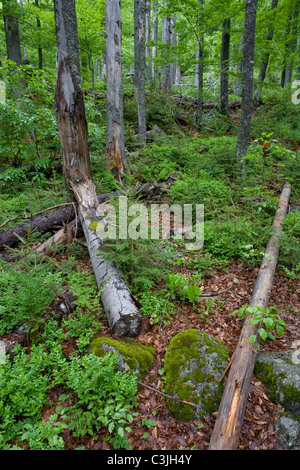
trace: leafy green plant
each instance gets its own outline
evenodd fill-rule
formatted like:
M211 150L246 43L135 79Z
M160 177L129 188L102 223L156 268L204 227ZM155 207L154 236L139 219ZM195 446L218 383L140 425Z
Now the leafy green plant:
M20 325L25 325L29 343L34 333L43 321L43 316L54 297L61 292L62 278L62 273L58 271L52 264L46 263L37 255L32 252L25 251L18 266L2 261L0 265L2 273L0 280L0 334L10 331Z
M139 300L141 304L141 314L148 316L153 324L156 324L162 321L164 324L168 324L170 319L175 313L175 309L173 304L168 301L165 290L161 290L157 291L150 291L142 292L139 296Z
M263 340L269 339L274 340L276 339L273 333L274 331L281 338L284 334L284 328L286 327L286 323L278 317L278 308L274 306L266 308L263 307L250 305L250 306L244 305L239 309L231 314L237 314L239 318L243 319L246 316L252 316L252 319L250 321L250 325L262 324L258 331L260 338ZM249 339L250 344L254 344L257 339L257 335L252 335Z

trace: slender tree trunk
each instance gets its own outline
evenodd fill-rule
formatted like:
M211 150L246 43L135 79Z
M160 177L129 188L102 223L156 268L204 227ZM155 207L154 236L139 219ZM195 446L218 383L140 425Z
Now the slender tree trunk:
M41 25L39 16L37 16L36 21L38 33L38 51L39 65L39 69L42 69L43 67L43 51L41 45ZM35 0L35 4L38 8L39 6L39 0Z
M175 26L176 24L176 18L172 17L170 21L170 42L172 46L172 60L170 64L170 73L171 85L175 85L176 73L176 57L174 53L174 48L176 48L176 40L177 38Z
M197 76L198 82L197 80L198 93L197 91L198 99L198 105L196 115L196 127L199 131L202 126L203 113L204 91L204 48L203 50L204 36L203 26L204 18L204 12L205 0L198 0L198 3L201 4L201 9L198 15L197 50L198 59L197 68Z
M122 39L121 32L121 13L120 0L106 0L105 4L106 10L106 81L107 85L106 100L107 149L108 161L108 167L119 181L121 181L121 177L125 169L125 151L123 121L123 98L122 75L121 50L121 43Z
M149 43L151 40L151 2L150 0L146 0L146 43ZM152 74L151 65L151 48L150 46L146 46L146 78L148 82L151 78Z
M240 97L242 92L242 83L243 63L242 57L243 51L243 38L241 34L240 40L238 46L238 54L240 58L237 63L236 69L237 77L235 83L235 92L236 96ZM243 23L241 23L238 27L242 27Z
M256 20L257 6L258 0L246 0L245 15L244 43L243 64L242 102L240 123L237 141L236 156L237 161L239 161L243 158L246 157L250 138L252 113L253 107L253 90L254 54L255 40Z
M224 115L229 115L229 98L228 100L229 92L229 68L230 46L230 30L231 22L230 17L224 21L223 26L222 38L221 53L221 68L220 91L220 113Z
M300 0L296 0L291 27L291 38L288 45L288 56L285 70L284 83L284 87L291 83L292 79L294 62L295 57L295 53L297 45L297 36L299 16L300 4Z
M102 289L101 299L104 309L107 314L110 327L113 332L128 336L137 336L141 328L141 319L138 308L119 272L113 266L101 258L101 241L95 232L93 224L101 223L96 209L98 204L96 188L92 178L88 145L88 132L85 114L83 94L81 86L79 52L75 0L54 0L56 30L57 40L57 75L56 92L57 120L63 155L63 160L66 183L67 187L72 191L78 204L78 213L87 244L98 287Z
M164 90L169 91L171 90L171 70L169 54L170 55L171 31L171 26L169 18L163 17L162 20L162 43L163 47L162 52L161 80L161 85ZM164 0L164 6L166 6L166 1Z
M15 14L15 9L18 8L16 0L5 0L2 2L3 6L3 13L5 34L6 42L7 58L18 66L22 66L22 58L20 38L19 28L19 24L18 19ZM21 91L26 87L26 83L24 79L20 76L20 72L15 68L12 68L11 73L14 76L19 76L16 80L17 83L12 84L9 88L11 93L16 96L19 96Z
M145 112L146 108L145 97L145 71L146 67L145 56L145 31L146 9L146 0L134 0L134 83L137 90L138 104L138 128L139 138L141 142L146 142L146 123Z
M17 3L16 0L3 0L3 11L5 34L6 40L7 58L12 61L18 66L22 65L22 58L20 38L18 18L13 13Z
M158 77L158 70L157 63L156 65L155 61L157 58L157 44L156 46L158 39L158 21L157 10L158 2L156 1L154 2L153 3L153 7L152 28L152 39L155 44L152 48L152 59L154 59L153 64L152 73L152 77L155 79L159 78Z
M269 61L270 53L269 49L263 59L260 70L258 79L258 83L257 87L255 91L255 100L256 104L260 104L261 89L261 85L264 81L265 79ZM269 29L267 37L267 41L270 43L273 39L274 33L274 15L273 13L270 21L269 28ZM274 12L278 5L278 0L273 0L271 9L272 13Z

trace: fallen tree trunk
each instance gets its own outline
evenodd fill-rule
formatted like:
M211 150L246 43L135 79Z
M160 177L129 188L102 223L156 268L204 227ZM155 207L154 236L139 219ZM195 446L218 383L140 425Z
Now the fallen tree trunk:
M51 232L61 226L63 227L42 244L37 247L37 251L46 252L51 245L67 244L75 236L79 237L83 235L80 219L74 219L76 210L75 204L58 210L52 211L37 217L31 219L26 223L17 225L0 233L0 252L7 247L13 247L20 243L20 237L25 237L29 228L32 231L37 231L42 234L47 232ZM155 183L156 182L136 186L131 188L128 192L140 198L156 195L167 190L177 177L177 173L169 176L166 181ZM117 191L101 194L97 196L98 203L101 204L118 195Z
M75 215L75 211L73 205L67 207L42 215L30 220L23 224L19 224L9 229L5 230L0 233L0 250L3 250L6 246L13 247L21 241L18 237L26 237L28 230L37 231L43 233L51 232L55 226L61 226L65 224L74 219Z
M101 299L111 330L115 333L125 336L138 336L142 326L142 317L135 301L121 275L114 266L101 258L101 241L91 226L91 222L100 221L96 211L99 202L97 197L95 185L92 178L88 144L88 133L83 94L81 84L79 50L76 14L75 0L54 0L55 19L57 43L57 76L55 96L56 104L57 123L63 155L63 163L66 185L69 191L73 193L78 204L77 211L85 237L98 288L101 289Z
M257 344L250 344L249 339L252 335L258 337L259 324L255 325L251 325L252 316L247 316L236 348L231 361L229 372L210 443L209 450L234 450L237 448L246 405L257 353ZM290 185L286 183L282 192L273 224L273 233L268 243L262 263L251 298L250 305L266 308L268 306L269 296L278 259L280 239L282 232L282 224L288 209L288 203L291 191Z

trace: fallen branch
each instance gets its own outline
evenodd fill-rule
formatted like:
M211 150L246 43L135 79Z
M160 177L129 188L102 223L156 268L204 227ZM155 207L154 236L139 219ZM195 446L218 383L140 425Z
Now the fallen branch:
M76 203L66 203L61 206L68 206L55 211L48 212L54 208L60 206L54 206L46 209L29 217L25 216L31 221L16 226L0 233L0 251L8 247L12 247L18 244L20 240L17 235L25 238L29 229L41 233L52 232L54 228L58 226L62 228L42 244L40 251L47 251L53 245L67 244L75 235L79 236L83 234L80 221L74 219L76 212ZM167 178L166 182L150 183L133 187L128 192L142 198L155 195L164 190L167 190L177 177L176 173ZM120 194L119 192L115 191L114 192L102 194L97 196L99 204L106 202ZM2 226L16 219L13 218L5 222ZM44 215L36 217L39 213ZM74 229L77 223L77 230Z
M36 231L40 233L44 233L51 232L55 226L61 226L68 223L70 221L75 218L75 209L74 204L68 206L55 211L38 216L23 224L20 224L13 227L0 233L0 250L4 250L6 246L11 247L15 246L19 241L18 237L26 237L29 230L33 232Z
M137 383L155 392L172 400L174 400L181 403L189 405L193 407L197 407L197 405L191 402L186 401L178 399L178 398L164 393L156 389L137 380Z
M257 343L251 345L249 339L252 335L258 337L259 324L255 325L251 324L252 317L251 315L246 318L238 343L231 361L228 365L225 372L229 372L210 443L209 450L234 450L237 448L253 372L257 353ZM262 263L251 298L250 305L266 308L268 304L271 289L278 258L280 241L282 232L282 225L288 209L288 203L291 191L290 183L286 183L282 192L273 224L273 234L268 243Z

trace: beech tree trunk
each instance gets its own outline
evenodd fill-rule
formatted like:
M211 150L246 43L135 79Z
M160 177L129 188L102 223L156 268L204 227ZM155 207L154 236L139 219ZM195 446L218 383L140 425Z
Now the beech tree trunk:
M140 142L146 142L146 112L145 89L145 72L146 68L145 53L145 41L146 19L146 0L134 0L134 73L134 83L137 90L138 110L138 130Z
M223 115L229 115L229 98L228 100L229 93L229 89L228 85L229 81L229 69L230 47L230 30L231 22L230 17L224 21L223 26L222 38L221 53L221 68L220 91L220 113Z
M108 160L108 167L120 182L125 169L126 160L125 151L123 121L123 98L122 75L121 46L122 39L121 32L121 11L120 0L106 0L105 5L105 9L106 15L105 19L106 31L106 82L107 86L106 97L106 117L107 135L106 140Z
M22 65L22 57L20 39L19 27L18 18L14 15L14 10L17 4L16 0L5 0L2 2L3 6L3 11L5 34L6 40L7 58L12 61L18 66Z
M151 2L150 0L146 0L146 44L150 42L151 40ZM150 80L152 76L151 63L151 48L150 46L146 46L146 80L148 81Z
M155 59L157 59L157 46L156 44L158 40L158 21L157 10L158 2L157 1L153 2L153 6L152 27L152 39L155 44L152 48L152 59L154 59L152 71L152 77L157 80L158 74L158 68L156 62L155 64Z
M246 157L249 143L251 127L251 123L253 107L253 86L254 82L253 78L254 66L254 53L255 41L256 21L256 17L258 0L246 0L245 15L244 40L243 65L242 97L241 115L236 150L236 158L238 162L243 158Z
M196 72L197 80L197 91L198 105L196 115L196 125L197 129L201 130L202 124L203 112L204 90L204 49L203 51L204 36L203 25L205 0L197 0L201 6L198 14L197 37L197 57L198 61L196 65L197 69L197 74Z
M293 16L291 24L291 38L288 45L288 54L284 77L284 87L285 87L292 82L293 69L296 49L297 45L297 36L299 16L300 4L300 0L297 0L295 4Z
M96 210L98 205L96 189L92 178L88 146L88 133L81 82L79 62L79 52L75 0L54 0L56 30L57 40L57 77L56 90L57 122L63 154L63 162L66 184L73 193L78 204L78 214L86 240L98 288L102 290L101 299L110 327L113 332L127 336L137 336L141 329L141 316L138 308L126 284L115 267L101 258L101 242L91 226L92 221L100 222Z
M169 55L170 55L171 31L171 26L170 19L166 17L162 17L162 47L163 45L162 54L161 79L161 85L164 90L169 91L171 90L171 68ZM166 6L166 0L164 0L164 6Z
M251 325L252 316L247 316L236 348L232 358L229 372L210 443L209 450L234 450L237 448L246 405L257 353L257 344L250 344L249 339L252 335L257 336L260 325ZM273 234L268 243L262 263L251 298L250 305L267 308L274 275L278 259L280 239L282 232L282 226L288 207L288 203L291 191L291 187L288 182L284 187L281 195L273 225Z

